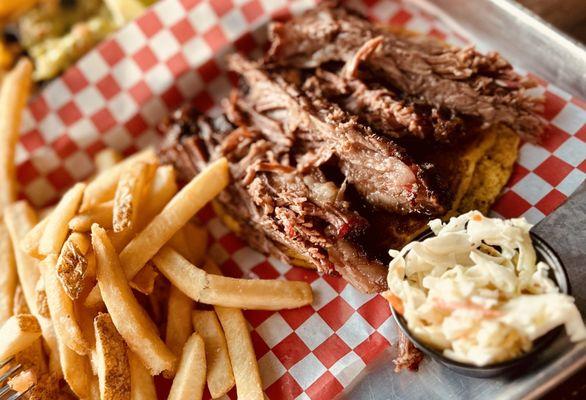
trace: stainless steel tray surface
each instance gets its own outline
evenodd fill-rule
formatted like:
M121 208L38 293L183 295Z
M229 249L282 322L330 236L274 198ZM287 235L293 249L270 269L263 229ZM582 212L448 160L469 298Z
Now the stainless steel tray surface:
M443 0L410 0L416 5L434 15L454 29L468 37L483 50L497 50L515 66L529 70L576 96L586 97L586 51L582 45L567 37L519 5L509 0L485 0L465 1ZM473 378L459 375L436 362L426 359L417 373L405 372L397 374L393 371L394 348L390 348L358 376L353 385L340 395L340 399L366 399L370 400L405 399L527 399L538 398L586 365L586 343L573 344L562 334L544 350L532 365L507 376L485 379ZM586 218L586 183L582 183L579 189L557 210L534 227L533 231L546 240L561 258L568 273L572 292L582 316L586 315Z

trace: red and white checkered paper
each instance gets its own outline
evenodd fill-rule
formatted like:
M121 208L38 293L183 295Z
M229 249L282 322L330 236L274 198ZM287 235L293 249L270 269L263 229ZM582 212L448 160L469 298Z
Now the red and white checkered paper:
M85 178L93 172L93 156L108 145L128 154L159 139L154 127L169 112L188 100L203 110L211 110L226 94L232 83L222 67L222 59L229 52L257 53L265 41L267 20L286 18L314 5L315 0L289 2L282 0L161 0L142 17L127 26L86 56L32 99L24 115L23 134L17 149L18 176L23 196L39 206L50 202L74 182ZM202 214L214 239L211 250L221 263L225 273L232 276L297 279L311 283L316 298L312 307L280 312L246 311L265 390L269 399L330 399L347 387L362 369L394 341L395 331L388 304L379 296L362 295L340 278L320 277L312 271L291 267L273 259L268 259L245 246L208 208ZM573 96L540 79L545 94L549 136L543 145L523 144L512 178L504 194L494 207L495 212L506 217L523 216L535 223L554 210L584 181L586 174L586 102ZM459 45L468 41L412 5L389 0L365 1L359 5L372 19L397 24Z

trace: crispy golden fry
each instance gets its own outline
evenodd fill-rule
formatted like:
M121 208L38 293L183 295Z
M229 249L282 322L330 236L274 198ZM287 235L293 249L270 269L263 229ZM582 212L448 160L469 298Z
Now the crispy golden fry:
M124 249L120 255L120 260L126 275L129 279L133 278L136 274L176 232L180 229L208 202L212 199L229 184L229 176L227 160L222 158L209 166L177 193L165 207Z
M120 233L111 233L110 238L115 248L119 253L127 245L134 236L136 232L140 232L165 206L169 201L177 192L177 186L174 180L175 176L174 171L171 166L163 166L156 169L155 175L150 184L144 199L149 199L141 204L141 209L136 222L136 227Z
M32 313L36 315L36 295L35 288L40 276L38 266L38 261L24 252L21 243L26 234L35 226L37 219L35 212L25 201L21 201L5 208L4 219L12 240L15 257L18 276L27 304Z
M48 305L46 292L45 287L44 279L39 279L35 288L36 296L36 305L38 314L43 317L50 319L50 311Z
M207 382L211 397L215 399L220 397L227 393L234 386L235 382L225 337L222 328L214 311L204 311L198 310L193 312L193 325L196 332L204 339L207 368Z
M97 375L98 368L97 363L96 337L94 325L94 318L105 309L101 308L87 308L76 302L75 308L77 319L84 338L88 344L89 348L88 357L93 375Z
M98 285L95 285L88 294L84 300L84 306L90 308L96 307L103 303L103 302L100 290ZM97 261L96 259L96 263L97 265Z
M21 314L10 317L0 328L0 360L7 360L28 347L41 336L41 328L36 318L30 314Z
M152 262L148 262L139 272L134 278L133 280L129 282L130 287L144 294L148 295L153 292L156 279L159 275Z
M225 336L235 379L238 398L256 400L264 400L261 380L257 361L252 344L246 321L239 309L214 306L215 310L221 323Z
M77 354L62 342L58 336L59 361L62 368L64 378L74 394L78 397L83 399L88 397L90 392L92 377L92 373L90 363L88 357Z
M142 363L139 357L135 355L132 351L127 350L130 370L131 400L157 400L157 396L153 378Z
M37 375L34 370L27 369L20 372L15 376L9 379L7 383L10 388L14 391L20 393L24 393L30 388L37 383Z
M223 328L226 340L236 384L238 398L256 400L260 400L264 399L261 380L257 361L247 324L242 313L239 309L216 306L214 308ZM205 265L208 273L220 276L222 275L216 264L210 262Z
M0 326L11 317L13 308L15 292L18 281L14 255L10 236L8 230L0 216Z
M193 300L188 297L175 287L172 286L169 293L167 312L167 318L165 342L174 354L179 356L187 340L193 331L193 327L191 321L191 315L193 308Z
M47 373L39 376L36 383L27 393L26 398L33 400L43 400L47 399L54 400L58 399L61 400L60 380L60 376L51 373Z
M139 206L148 184L156 169L156 165L140 162L134 164L122 173L115 193L113 208L113 219L112 226L114 232L122 232L134 227L138 218Z
M44 219L55 209L55 205L51 205L53 206L48 206L43 208L39 210L37 210L38 214L38 217L39 221Z
M143 228L158 214L159 214L166 204L171 200L178 190L176 182L175 171L171 165L164 165L157 168L153 179L149 187L146 197L149 200L145 203L138 222L139 230Z
M192 262L191 257L191 252L187 240L184 229L182 228L173 235L167 244L180 254L185 258Z
M43 273L45 284L45 289L51 317L55 331L58 337L60 342L80 355L86 355L89 351L89 345L83 336L75 314L73 301L68 296L64 290L57 274L56 267L57 257L53 254L48 256L42 262Z
M177 189L174 170L172 166L162 166L156 169L155 175L149 187L144 206L144 212L140 213L137 223L137 232L143 229L165 206L176 193ZM132 234L128 234L118 235L110 233L109 236L116 250L122 250L128 243L132 237ZM96 285L90 292L83 304L89 307L94 307L102 302L99 289ZM139 287L140 283L135 285ZM111 225L111 217L109 223Z
M151 374L156 375L165 370L173 370L176 358L159 337L157 328L139 304L134 296L120 265L117 255L104 230L95 224L92 228L92 243L96 257L98 285L104 302L116 327L132 351L138 355L149 370Z
M112 229L113 211L113 201L103 203L99 204L87 211L74 216L69 223L69 229L70 229L76 232L90 232L92 223L96 223L98 224L106 229Z
M183 349L181 360L167 400L194 400L202 398L206 380L206 365L204 341L196 332L188 340ZM238 397L243 399L246 397Z
M65 292L72 300L76 300L84 289L84 284L88 265L88 261L85 255L90 247L90 242L89 237L79 232L74 232L69 235L62 248L56 266L57 274Z
M23 238L21 243L20 248L29 255L39 259L44 257L39 253L38 249L39 243L44 231L46 226L49 221L47 216L42 220L34 225L27 233ZM37 220L36 216L34 220Z
M15 357L15 362L21 365L23 369L32 371L39 375L47 372L48 368L46 363L42 345L42 339L40 338L35 340L32 344L25 349L18 353Z
M0 89L0 209L12 203L16 200L17 190L17 186L14 161L16 144L18 140L22 114L23 109L29 96L31 84L32 64L27 58L22 58L17 64L12 71L5 76Z
M22 289L20 285L18 285L15 290L13 304L13 308L12 315L25 314L30 314L31 312L26 303Z
M84 212L99 204L113 199L120 176L130 166L137 162L157 162L156 154L153 148L148 148L128 158L116 165L99 174L96 178L89 183L85 190L81 206L80 207L80 212Z
M48 222L40 239L38 251L41 255L59 254L67 235L69 222L76 214L84 192L86 185L82 183L78 183L66 192L54 210L48 217Z
M194 300L207 304L248 309L267 310L275 310L296 308L311 304L313 300L311 288L307 283L298 281L237 279L208 274L203 270L196 267L169 246L164 246L153 259L154 263L162 274L184 293Z
M102 400L109 400L130 399L131 387L129 365L127 354L126 344L116 329L109 314L101 313L96 316L94 320L94 325L96 342L97 364L97 369L99 382L100 394Z
M184 234L186 238L188 248L189 248L191 257L186 257L191 261L196 264L203 262L205 254L207 249L208 239L208 233L205 227L199 226L189 221L183 228Z
M112 148L107 148L97 153L94 160L98 171L100 173L112 167L122 161L123 157L118 151Z
M50 368L52 372L59 376L61 372L58 358L59 356L55 334L50 320L42 316L37 307L37 294L36 289L40 276L38 260L32 257L23 250L22 241L29 231L34 227L37 222L37 218L33 209L24 201L20 201L6 208L4 216L6 225L10 234L15 254L17 272L24 297L27 305L31 313L36 316L41 326L43 338L48 349L50 360Z

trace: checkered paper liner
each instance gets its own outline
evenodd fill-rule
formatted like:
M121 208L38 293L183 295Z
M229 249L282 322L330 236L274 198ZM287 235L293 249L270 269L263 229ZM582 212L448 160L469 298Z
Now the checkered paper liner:
M41 91L29 104L24 115L22 136L17 148L18 178L22 186L22 196L40 206L52 201L74 182L85 178L93 172L93 156L104 147L113 147L127 154L159 140L159 135L154 128L161 118L187 100L203 110L215 109L234 82L223 70L223 57L230 52L258 53L266 39L266 23L271 19L284 19L314 5L314 0L289 2L281 0L161 0L143 16L114 35ZM319 277L315 272L290 266L265 257L250 249L223 225L208 206L200 215L206 221L213 238L211 249L226 274L238 277L281 278L303 280L311 283L316 299L311 307L279 312L246 311L266 393L270 399L329 399L341 392L379 354L394 342L395 330L388 304L379 296L362 295L340 278ZM535 223L554 210L584 181L586 174L586 103L535 77L545 95L548 137L542 145L523 144L512 178L503 195L494 207L495 212L505 217L523 216ZM365 2L356 4L375 20L393 23L461 45L468 42L430 15L412 5L389 0Z

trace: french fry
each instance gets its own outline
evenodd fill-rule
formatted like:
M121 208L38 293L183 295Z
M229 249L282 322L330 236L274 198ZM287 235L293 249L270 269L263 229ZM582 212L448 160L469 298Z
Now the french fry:
M139 162L134 164L122 173L115 193L113 208L113 221L112 223L113 231L119 233L134 227L138 216L139 206L148 184L156 169L156 165Z
M35 340L32 344L22 351L15 355L15 362L21 365L23 369L28 370L34 371L38 376L41 374L46 373L48 370L43 350L41 338Z
M39 210L37 210L38 216L39 221L43 220L48 216L49 216L52 211L54 210L55 206L56 205L51 205L53 206L48 206L43 208Z
M37 374L33 370L27 369L20 372L15 376L9 379L7 383L10 388L14 391L20 393L24 393L30 388L37 383Z
M92 374L90 363L88 358L79 354L72 350L62 342L60 337L57 337L59 353L59 359L63 374L65 380L75 395L79 398L87 398L89 395L91 386Z
M132 351L128 350L128 357L130 370L131 400L157 400L157 396L154 381L148 370L143 365L139 357L135 355Z
M25 201L20 201L4 209L4 219L12 240L16 263L17 274L28 306L33 314L37 314L36 305L36 293L35 288L40 276L38 266L38 261L23 251L21 243L26 234L35 226L37 219L35 212Z
M47 297L45 287L44 279L39 279L35 288L36 296L36 301L37 313L41 316L45 318L50 319L50 312L47 300Z
M209 274L193 265L176 251L169 246L164 246L155 256L153 260L160 272L174 285L193 300L207 304L260 310L274 310L298 308L312 303L313 299L311 288L306 282L297 281L237 279Z
M208 202L224 189L229 184L229 176L227 160L222 158L212 164L204 170L176 194L160 213L124 248L120 255L120 261L126 275L129 279L133 278L136 274L179 229L183 226Z
M21 314L10 317L0 328L0 360L7 360L28 347L41 336L41 328L36 318L30 314Z
M175 172L174 168L169 165L164 165L158 167L146 195L148 202L145 202L144 206L138 221L139 228L138 231L148 224L164 207L173 197L177 192L178 188L177 188Z
M31 313L37 317L38 321L41 326L43 338L48 350L49 356L49 366L51 371L57 376L61 376L61 368L59 362L59 355L55 332L52 326L50 319L44 318L37 308L37 284L40 278L38 260L26 253L23 249L22 242L29 231L34 227L37 222L37 218L33 209L24 201L20 201L6 208L5 207L4 219L12 240L16 263L17 272L25 301Z
M42 220L34 225L27 233L22 239L20 247L26 253L31 256L40 259L44 257L39 253L38 248L41 237L49 221L47 216ZM36 216L34 220L37 220Z
M226 340L236 384L237 396L243 399L260 400L264 399L261 380L257 361L252 344L246 321L239 309L216 306L214 307L223 328Z
M161 166L156 170L155 175L149 187L146 197L148 200L144 205L144 211L140 213L137 223L137 232L143 229L165 206L169 201L177 192L177 186L175 180L175 174L173 166ZM116 250L122 250L128 243L133 235L121 235L109 234L110 238ZM99 289L96 285L90 292L84 302L87 307L94 307L102 302ZM137 287L141 283L135 283ZM101 226L107 229L107 226ZM112 218L110 218L110 226Z
M36 339L30 346L15 355L15 362L21 365L24 370L33 370L37 375L39 374L46 373L48 369L45 359L41 339ZM14 297L13 306L14 307L13 311L13 315L30 314L30 310L27 305L21 287L17 286ZM42 319L39 323L43 322Z
M100 392L100 396L102 400L107 400L130 399L131 388L129 364L125 342L116 329L109 314L101 313L96 316L94 320L95 338L96 338L97 368Z
M69 223L69 229L76 232L90 232L92 223L96 223L98 224L106 229L112 229L113 211L113 201L108 202L102 203L83 213L78 214L71 219Z
M184 347L179 365L169 393L168 400L194 400L202 398L206 380L206 366L204 340L195 332L188 340ZM244 399L246 397L238 397Z
M96 337L94 325L94 318L103 310L96 308L87 308L77 303L75 305L75 311L82 334L88 345L89 349L88 356L93 375L96 375L98 368L97 364L96 341Z
M43 255L55 254L59 254L67 235L69 222L76 214L85 189L86 185L82 183L78 183L66 192L52 213L47 217L48 221L39 242L38 252Z
M212 398L216 399L224 395L234 386L235 382L225 337L222 328L214 311L207 311L195 310L192 318L195 331L204 339L207 368L207 384Z
M139 272L134 278L133 280L129 282L130 287L144 294L148 295L153 292L156 279L159 275L153 264L151 262L147 262L147 263Z
M92 243L96 257L97 273L97 280L103 300L117 329L132 351L139 356L152 375L158 374L165 370L173 370L176 358L159 337L157 328L139 304L134 296L120 265L117 255L104 229L94 224L92 228Z
M14 256L10 236L7 228L0 216L0 327L7 320L9 319L12 314L15 293L18 281Z
M120 176L128 167L137 162L157 162L156 154L153 148L147 148L99 174L98 176L87 185L80 208L80 212L84 212L99 204L113 199Z
M191 258L191 253L187 239L185 234L185 230L182 228L173 235L167 244L176 251L182 256L187 259L191 262L194 262Z
M31 312L26 303L22 289L20 285L18 285L15 290L13 304L13 308L12 315L25 314L30 314Z
M45 284L45 289L51 317L55 331L59 339L63 344L80 355L86 355L89 351L89 346L83 336L75 315L73 302L67 295L62 286L56 271L57 256L53 254L48 256L42 262L43 273Z
M205 227L199 226L191 222L190 222L185 225L183 229L185 237L187 242L187 246L190 252L191 258L185 257L194 263L201 263L204 259L205 254L207 249L208 237L208 233Z
M96 307L103 303L103 302L100 290L98 285L96 284L91 290L88 294L84 300L84 306L90 308ZM97 265L97 260L96 263Z
M95 162L98 172L102 172L112 167L122 161L123 157L118 151L112 148L107 148L102 150L96 154L95 158Z
M214 309L221 323L225 336L235 379L238 398L254 400L260 400L264 399L259 369L250 334L248 330L246 321L240 309L215 306ZM207 263L206 268L208 273L221 276L221 272L215 263Z
M23 109L29 96L31 84L32 64L27 58L22 58L13 69L4 77L0 91L0 209L12 203L16 200L17 186L14 161L16 144L18 140Z
M60 385L60 376L50 373L46 373L48 374L43 374L38 377L37 382L27 393L25 398L33 400L56 399L60 399L61 394Z
M167 319L165 341L166 344L173 353L179 356L187 340L193 331L193 326L191 320L191 315L193 308L193 300L188 297L175 287L172 286L169 293L167 312Z
M72 232L63 245L56 266L57 275L62 285L65 292L72 300L76 300L80 295L84 288L84 284L86 282L86 274L88 267L88 260L85 255L90 247L90 240L86 235L76 232Z

